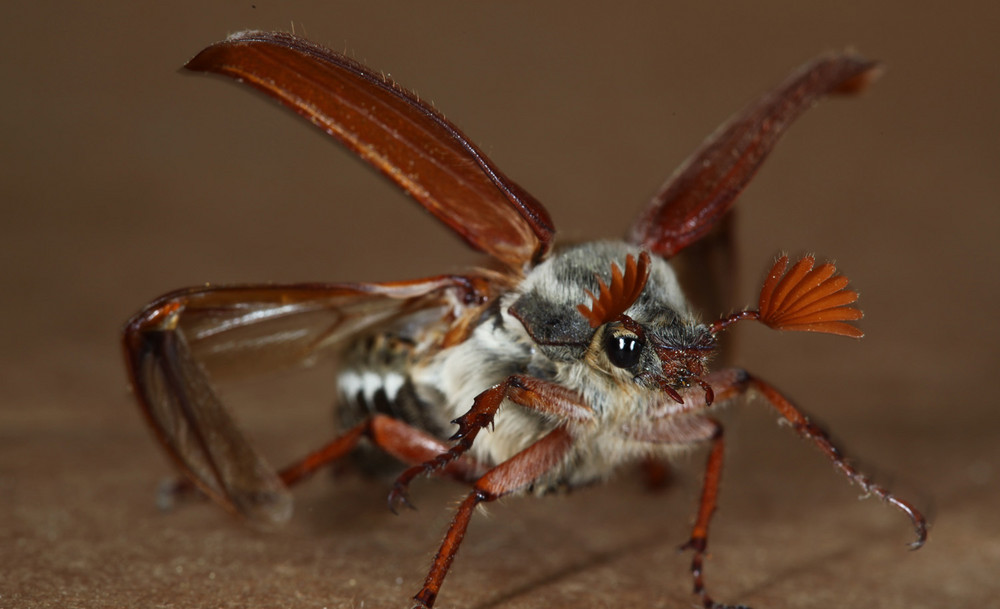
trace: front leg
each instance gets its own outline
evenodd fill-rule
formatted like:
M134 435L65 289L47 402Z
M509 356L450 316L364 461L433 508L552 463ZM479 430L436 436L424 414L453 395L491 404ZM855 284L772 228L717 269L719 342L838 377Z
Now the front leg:
M549 415L558 420L582 422L593 418L593 413L576 393L552 382L520 375L513 375L475 397L471 410L454 421L460 428L451 438L455 443L450 449L419 465L407 469L397 479L388 499L393 511L401 504L412 507L407 498L408 488L413 479L422 474L428 474L444 468L468 451L482 429L492 424L497 411L506 399L522 406Z
M860 486L866 495L873 495L903 512L911 521L916 537L909 545L912 550L918 549L925 543L927 535L927 521L919 510L909 502L899 498L883 486L876 484L870 476L856 469L844 455L842 451L833 444L827 433L813 422L775 388L761 379L748 375L747 386L763 395L800 436L816 445L833 463L837 469L852 482Z
M560 426L516 455L484 474L473 486L473 490L460 505L451 523L422 588L414 597L415 609L432 609L444 579L463 539L474 509L479 503L492 501L528 486L560 463L572 446L572 438L565 426Z
M693 579L693 592L699 596L705 609L750 609L743 605L732 606L719 604L713 600L706 590L704 579L704 560L707 550L709 525L716 508L718 494L724 457L724 447L723 428L719 423L711 419L704 419L715 427L711 437L711 447L707 461L697 518L689 540L680 548L684 550L692 549L694 553L690 567Z
M690 539L682 548L694 550L691 566L695 592L706 609L722 609L730 606L717 604L706 591L703 567L707 550L709 525L716 507L720 484L724 452L723 430L720 424L712 419L698 414L709 406L704 393L692 391L685 394L683 404L668 403L654 414L645 426L631 430L629 434L633 439L660 444L688 445L707 440L711 442L697 517ZM753 391L765 397L784 419L789 422L799 436L810 441L829 457L837 469L851 481L859 485L866 494L872 494L902 511L909 517L916 532L916 540L910 545L914 549L918 548L926 541L927 529L925 518L912 504L897 497L851 465L841 451L833 444L828 435L771 385L741 369L732 368L715 372L704 378L720 402Z

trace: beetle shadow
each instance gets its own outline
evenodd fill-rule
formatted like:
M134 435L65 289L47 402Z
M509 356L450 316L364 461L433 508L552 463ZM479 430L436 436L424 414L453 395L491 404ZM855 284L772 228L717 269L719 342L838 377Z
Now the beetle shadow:
M388 508L388 497L392 482L382 477L359 475L354 472L332 472L325 476L327 480L313 482L316 488L296 490L296 515L292 518L297 518L302 526L312 532L335 536L339 532L355 531L395 521L396 517Z
M665 543L663 539L654 534L635 538L568 564L555 570L543 573L515 587L500 593L476 605L472 605L472 609L497 609L510 603L523 596L528 596L537 591L597 568L612 564L623 557L646 551L654 551ZM785 582L797 580L805 581L808 575L822 570L826 565L847 560L856 552L857 548L848 544L802 561L797 561L778 572L761 573L756 582L736 590L730 590L728 594L735 594L734 598L761 597ZM659 592L665 596L670 592L665 589ZM677 551L683 551L678 544Z
M510 588L477 605L472 605L471 609L496 609L506 605L519 597L530 595L535 591L555 584L561 581L613 563L623 557L643 551L652 551L664 544L664 538L655 534L648 534L619 543L613 547L601 550L581 559L570 562L552 571L545 572L515 587Z
M751 584L738 591L742 598L764 597L768 591L776 588L789 581L806 581L809 575L822 571L824 567L831 563L840 562L848 559L857 552L857 547L849 544L842 547L833 549L825 553L790 564L779 572L771 571L759 578L756 583Z

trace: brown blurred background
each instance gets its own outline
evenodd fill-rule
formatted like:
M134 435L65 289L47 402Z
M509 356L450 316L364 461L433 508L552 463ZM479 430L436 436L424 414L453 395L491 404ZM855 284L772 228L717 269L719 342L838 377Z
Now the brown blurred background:
M989 3L956 2L931 10L907 2L871 3L574 3L553 7L536 3L182 2L20 3L0 9L5 32L0 38L0 281L0 607L402 607L419 587L461 489L444 483L421 483L413 492L420 510L395 517L384 510L385 483L321 476L296 492L297 512L290 527L270 535L250 531L210 505L190 505L166 514L154 508L155 488L170 470L128 395L117 341L120 324L146 301L169 289L203 282L402 279L461 269L478 258L390 186L289 113L227 83L177 72L194 52L238 29L292 29L389 73L443 110L509 174L547 204L565 240L619 236L660 182L729 114L818 52L851 46L887 64L885 77L861 100L826 102L795 126L740 202L741 299L752 301L760 275L779 250L834 257L863 294L865 340L779 335L755 327L743 330L736 360L788 391L881 480L926 509L934 522L926 548L908 553L909 523L873 499L863 503L817 452L774 424L775 415L755 403L728 413L729 456L707 573L716 597L762 609L837 607L1000 607L1000 456L995 371L998 360L997 264L1000 79L997 10ZM691 607L688 555L677 552L694 513L703 453L679 465L672 488L652 497L631 473L608 486L543 501L512 499L476 518L440 599L440 607ZM262 447L280 464L329 436L330 370L320 367L225 388Z

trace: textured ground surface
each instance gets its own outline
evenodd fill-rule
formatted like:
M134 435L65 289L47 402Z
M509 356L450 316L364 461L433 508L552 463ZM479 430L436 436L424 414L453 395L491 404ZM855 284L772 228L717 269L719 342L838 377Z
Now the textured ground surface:
M510 174L546 203L566 239L616 236L675 165L726 116L796 65L822 51L852 45L890 66L882 82L860 101L825 104L796 126L741 202L742 295L752 300L756 280L779 249L834 256L862 292L867 336L861 343L832 337L781 336L756 328L743 332L737 360L788 391L883 480L928 510L934 522L928 545L911 554L906 519L872 501L861 501L821 458L754 404L727 414L731 447L707 574L717 597L766 609L837 607L897 608L986 607L1000 595L1000 456L995 375L1000 334L997 318L998 138L995 18L969 2L952 3L950 15L895 1L876 9L702 4L655 9L574 3L572 11L456 3L388 8L259 0L211 8L189 1L143 6L122 2L4 9L5 34L0 40L0 206L0 388L0 607L402 607L419 586L461 489L433 482L414 489L419 511L395 518L384 509L384 485L353 478L332 482L323 475L298 491L292 525L272 535L252 532L209 505L191 505L164 515L153 506L154 489L170 471L129 399L116 338L120 323L144 302L167 289L204 282L397 279L460 269L476 257L370 172L275 107L223 83L177 74L177 68L198 49L236 29L291 27L379 67L435 102ZM701 453L679 466L673 488L651 497L630 474L610 485L544 501L512 499L476 519L441 597L441 607L691 607L686 555L677 552L695 509ZM241 419L278 463L326 439L329 392L323 365L314 370L227 388L227 396L243 403Z

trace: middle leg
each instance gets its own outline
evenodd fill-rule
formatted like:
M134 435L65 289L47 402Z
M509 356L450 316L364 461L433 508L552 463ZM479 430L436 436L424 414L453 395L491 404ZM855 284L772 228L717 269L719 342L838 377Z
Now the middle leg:
M383 414L376 414L367 418L324 446L285 468L279 474L282 481L286 486L292 486L312 475L315 471L344 457L352 451L364 437L369 439L375 446L408 465L423 463L449 450L449 445L427 433L400 420ZM485 468L468 457L464 457L449 462L439 470L442 474L462 482L469 483L475 481Z

